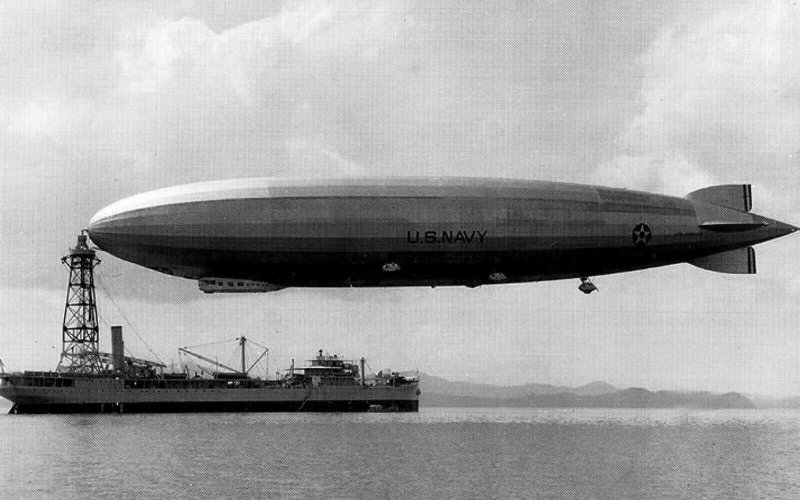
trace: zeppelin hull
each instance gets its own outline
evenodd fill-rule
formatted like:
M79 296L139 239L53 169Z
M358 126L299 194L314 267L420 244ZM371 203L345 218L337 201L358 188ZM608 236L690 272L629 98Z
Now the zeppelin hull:
M99 212L90 223L90 237L99 247L119 257L168 274L193 279L218 277L261 281L283 286L377 286L478 284L531 281L613 273L686 261L695 257L744 246L775 237L771 234L717 232L702 229L706 215L743 226L756 223L753 215L680 198L616 189L549 182L460 179L345 180L318 182L296 182L255 179L186 186L148 193L119 202Z

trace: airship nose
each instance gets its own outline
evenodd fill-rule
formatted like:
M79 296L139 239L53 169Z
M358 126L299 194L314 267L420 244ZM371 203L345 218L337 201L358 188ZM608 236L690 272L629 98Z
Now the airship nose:
M100 217L102 211L101 211L92 216L87 227L87 230L91 236L92 233L97 233L104 223L106 217Z
M120 211L115 208L114 203L102 209L92 216L89 222L87 229L89 236L94 244L104 250L108 250L107 246L109 242L108 237L113 233L115 228L118 224L114 222L118 217L114 217L120 215Z
M97 212L90 220L87 228L87 232L93 244L101 250L121 259L136 263L148 267L154 267L152 262L153 258L152 249L147 245L153 242L146 237L154 232L153 226L148 219L136 210L131 210L127 203L117 202L106 207Z
M102 228L104 224L104 219L100 218L99 219L96 215L91 218L87 228L87 232L93 244L103 249L104 244L103 237L103 233Z

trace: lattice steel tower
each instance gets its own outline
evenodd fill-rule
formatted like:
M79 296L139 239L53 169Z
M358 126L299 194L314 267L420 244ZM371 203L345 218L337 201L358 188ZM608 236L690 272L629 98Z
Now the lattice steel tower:
M99 333L93 274L93 270L100 262L94 251L87 246L87 235L81 233L78 237L78 243L67 255L62 258L62 262L69 268L70 272L63 323L63 349L57 371L76 373L101 373L103 369L99 353Z

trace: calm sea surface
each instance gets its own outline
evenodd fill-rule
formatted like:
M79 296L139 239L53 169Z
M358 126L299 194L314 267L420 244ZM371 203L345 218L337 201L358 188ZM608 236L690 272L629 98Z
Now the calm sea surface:
M767 411L480 409L424 408L417 414L239 414L0 416L0 498L302 498L306 499L459 498L800 498L800 411ZM4 401L0 411L8 411Z

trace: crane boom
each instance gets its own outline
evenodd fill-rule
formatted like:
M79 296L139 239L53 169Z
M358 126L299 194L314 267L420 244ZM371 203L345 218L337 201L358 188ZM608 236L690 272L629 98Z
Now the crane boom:
M234 373L242 373L240 371L218 362L218 361L212 359L193 352L192 352L185 348L178 348L179 351L197 358L210 363L220 368L223 368L230 371Z

